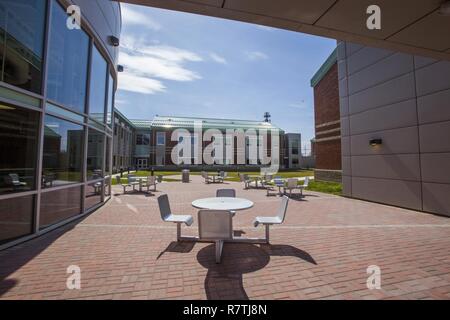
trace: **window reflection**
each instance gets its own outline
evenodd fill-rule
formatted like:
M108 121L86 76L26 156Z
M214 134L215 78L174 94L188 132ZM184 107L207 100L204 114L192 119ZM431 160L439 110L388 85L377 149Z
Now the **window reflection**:
M48 98L79 112L84 112L86 89L88 59L89 39L86 33L80 29L75 29L71 30L66 27L67 14L57 2L53 0L52 5L51 25L48 68L47 92Z
M104 193L106 197L110 196L111 194L111 176L110 176L106 178L105 177L105 182Z
M112 124L113 106L114 94L114 80L110 73L109 75L108 86L108 94L107 99L108 97L107 110L107 123L111 128Z
M0 200L0 244L4 243L28 234L32 233L33 223L33 218L34 196L29 196Z
M110 167L111 153L111 138L106 138L106 151L105 168L105 174L108 175L110 174L111 166Z
M81 187L75 187L42 193L41 197L40 224L39 228L41 229L81 213Z
M82 181L82 174L81 170L82 166L83 144L84 132L82 126L47 115L44 124L44 141L43 162L42 187L47 188L60 185Z
M93 129L89 129L88 134L88 144L87 167L87 179L90 180L98 179L103 177L103 171L104 151L105 135L98 131Z
M98 50L94 45L92 49L91 74L90 84L89 103L89 113L91 118L99 122L104 123L105 106L106 88L107 64L105 60Z
M165 145L165 132L157 132L157 136L156 141L157 139L157 145Z
M86 191L85 204L85 208L88 209L102 202L102 196L101 196L103 188L103 182L96 182L88 185L87 184Z
M45 16L45 5L46 1L26 0L1 0L0 5L0 80L24 89L37 93L41 92L42 61L43 51Z
M136 145L149 145L150 143L150 134L137 134L136 137Z
M0 194L15 192L29 191L35 188L35 176L37 149L37 140L38 134L39 116L37 112L27 110L8 105L0 104Z

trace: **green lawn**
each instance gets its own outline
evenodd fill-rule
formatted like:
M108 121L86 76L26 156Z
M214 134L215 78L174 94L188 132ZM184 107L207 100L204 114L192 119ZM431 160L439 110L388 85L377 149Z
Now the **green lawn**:
M164 178L168 176L180 175L181 173L182 172L172 171L154 171L155 176L159 175L163 175L163 181L170 182L182 181L181 180L181 179L168 178ZM146 177L150 175L152 173L149 171L138 171L130 173L140 177ZM128 173L123 172L123 176L121 179L122 183L126 183L127 181L127 177ZM112 186L117 184L116 178L114 178L112 182Z
M277 173L276 176L279 176L283 178L313 176L314 172L311 170L291 170L289 171L282 171ZM169 177L172 176L181 175L181 171L154 171L154 175L163 175L163 181L172 182L180 181L182 180ZM229 181L239 182L239 172L234 172L228 171L228 174L226 180ZM150 175L150 171L138 171L131 173L137 176L144 177ZM245 174L252 175L260 175L260 171L253 171L249 172L244 172ZM121 180L124 184L127 180L127 173L123 173L123 176ZM191 171L189 175L199 175L202 173L198 171ZM116 179L113 178L112 185L116 185L117 183ZM210 171L209 174L217 174L217 171Z
M336 195L341 195L342 191L342 185L339 183L331 182L315 181L313 180L309 182L308 190L326 193ZM314 172L311 170L291 170L289 171L282 171L278 172L275 176L279 176L283 178L302 177L309 176L313 176ZM163 181L170 182L179 182L182 180L179 178L170 177L180 175L181 175L181 171L154 171L154 175L163 175ZM226 180L229 181L239 182L239 172L233 172L229 171ZM150 171L138 171L133 173L138 176L146 176L150 175ZM258 175L261 173L258 171L253 171L251 172L244 172L245 174L252 175ZM126 184L127 181L127 173L124 173L121 181ZM193 175L199 175L202 173L197 171L191 171L190 174ZM116 185L117 183L116 179L113 179L111 184ZM216 170L215 172L211 171L210 174L217 174ZM303 181L299 181L299 184L303 184Z
M181 173L181 171L154 171L154 174L155 176L160 175L166 176L175 175L180 175ZM133 174L137 176L144 177L151 175L151 172L149 171L138 171L130 173ZM123 176L126 177L128 173L124 173Z
M342 193L342 184L340 183L332 182L314 181L310 181L307 190L315 191L320 192L336 195L341 195Z
M279 176L282 178L302 177L309 176L314 176L314 172L311 170L294 170L290 171L285 171L279 172L273 176ZM228 177L224 180L238 182L240 181L238 172L228 172ZM257 171L253 172L242 172L249 175L260 175L260 171Z

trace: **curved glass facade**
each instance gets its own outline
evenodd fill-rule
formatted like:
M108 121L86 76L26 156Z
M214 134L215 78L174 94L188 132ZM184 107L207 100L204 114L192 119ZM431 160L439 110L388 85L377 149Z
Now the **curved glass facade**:
M68 29L66 9L59 0L1 0L0 5L0 229L0 249L31 236L94 210L110 198L112 129L111 116L115 87L116 71L107 49L95 35L91 27L82 19L81 29ZM113 2L105 2L105 6L119 6ZM100 11L98 16L105 19Z
M0 58L1 62L0 67L1 81L35 93L41 93L42 75L44 44L44 37L46 10L46 1L30 1L2 0L0 3Z
M104 115L105 117L106 99L107 67L107 63L97 48L94 46L92 47L91 72L90 86L89 97L89 114L91 118L101 123L105 122Z
M56 2L52 0L51 7L49 50L48 64L47 95L48 99L52 100L73 110L82 113L85 111L86 86L88 66L90 40L86 32L81 29L69 29L66 27L67 15L64 9Z

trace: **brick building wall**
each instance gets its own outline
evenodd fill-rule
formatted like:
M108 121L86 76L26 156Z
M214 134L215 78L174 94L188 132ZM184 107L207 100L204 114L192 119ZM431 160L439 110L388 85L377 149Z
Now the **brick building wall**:
M315 170L315 175L317 180L337 181L341 182L341 142L340 119L338 71L335 52L333 52L312 80L314 91L315 134L315 144L314 149L316 165Z
M339 100L339 96L338 75L337 63L334 63L329 70L317 84L314 88L315 124L316 126L321 124L330 122L340 120Z

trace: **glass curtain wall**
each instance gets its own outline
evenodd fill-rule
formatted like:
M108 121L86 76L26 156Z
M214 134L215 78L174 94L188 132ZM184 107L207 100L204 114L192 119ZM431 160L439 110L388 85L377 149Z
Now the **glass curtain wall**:
M35 111L19 108L11 105L0 103L0 196L11 195L16 196L0 200L0 244L31 233L33 229L34 204L35 196L29 192L36 190L36 173L38 136L39 128L39 113ZM19 196L22 194L27 194L29 195Z
M89 52L89 36L82 30L66 28L67 15L64 9L52 0L52 6L50 24L51 33L50 31L48 66L47 93L47 98L71 110L81 113L85 112L85 104L87 75Z
M103 123L105 122L106 93L107 71L107 64L105 60L97 48L94 45L92 48L91 71L89 102L89 113L90 117L98 122Z
M44 119L44 135L43 158L42 167L43 167L41 183L41 188L49 188L82 181L82 167L83 151L84 131L83 126L51 116L46 115Z
M41 93L43 61L46 5L46 1L31 1L1 0L0 6L0 80L4 82L35 93Z
M111 169L112 125L111 121L115 82L114 67L103 51L99 41L86 29L68 29L66 25L67 17L66 10L58 0L0 0L0 249L9 245L15 240L63 222L97 207L110 197ZM45 30L49 30L49 36L45 36ZM44 84L44 73L47 80Z

